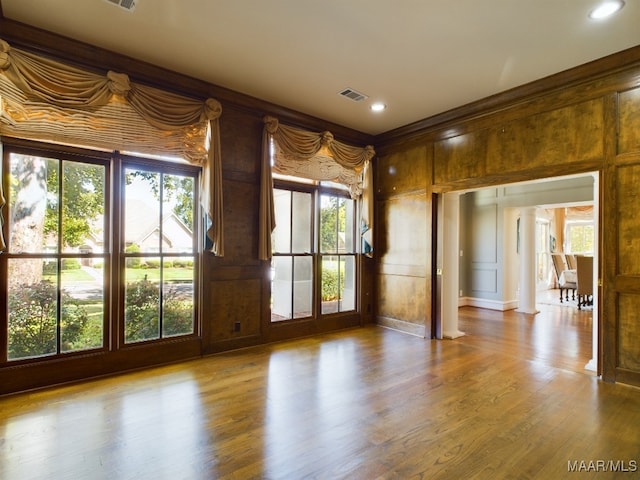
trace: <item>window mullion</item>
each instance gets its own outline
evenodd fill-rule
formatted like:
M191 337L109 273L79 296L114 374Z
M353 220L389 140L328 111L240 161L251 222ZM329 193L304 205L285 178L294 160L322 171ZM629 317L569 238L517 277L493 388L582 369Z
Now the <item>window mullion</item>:
M296 264L295 260L294 243L294 207L293 209L294 201L294 192L290 190L289 195L289 235L289 251L291 262L291 281L290 304L290 317L295 318L295 268Z
M295 253L293 249L294 241L294 216L293 211L294 211L293 207L294 201L294 192L290 190L289 195L290 200L289 202L290 206L289 211L289 253L291 254Z
M158 323L158 334L159 338L163 338L163 313L164 281L164 260L162 244L163 234L164 204L164 192L165 174L160 172L159 179L159 223L158 227L159 231L158 240L159 264L159 285L158 312L159 316Z
M290 309L291 315L290 313L291 318L295 318L295 277L296 279L295 272L295 256L291 254L291 286Z
M57 276L57 290L56 294L57 298L56 311L56 354L61 354L62 316L62 258L64 238L63 237L63 224L64 194L63 188L64 162L58 160L57 190L58 194L57 203L58 207L57 230Z
M313 281L312 296L313 314L316 318L321 314L322 292L322 259L321 226L321 192L316 188L312 197L312 210L311 214L312 222L312 263L312 277Z
M125 301L124 274L126 262L124 232L125 208L125 193L124 189L125 179L125 171L121 157L118 152L114 152L111 164L112 168L111 177L113 181L111 187L111 222L112 228L110 232L111 249L110 276L112 288L111 297L117 301L111 304L108 322L111 326L111 348L119 349L125 342L125 320L124 307Z

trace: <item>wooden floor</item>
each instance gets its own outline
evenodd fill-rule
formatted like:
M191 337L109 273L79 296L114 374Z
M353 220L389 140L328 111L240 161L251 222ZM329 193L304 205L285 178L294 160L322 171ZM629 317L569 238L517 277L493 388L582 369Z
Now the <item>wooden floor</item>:
M592 308L578 310L575 302L568 301L562 306L558 300L558 290L552 290L546 295L540 295L540 300L548 303L537 303L535 307L541 311L535 315L520 314L514 311L502 312L483 309L463 308L459 309L459 328L466 334L462 341L467 345L472 345L482 349L495 351L542 363L549 366L589 374L596 372L585 370L586 365L592 358Z
M363 479L638 478L639 473L569 472L569 468L601 464L627 470L640 469L640 389L605 383L580 368L589 358L590 346L583 345L590 329L590 311L575 315L551 306L535 316L467 308L460 310L461 326L469 335L454 340L432 341L374 326L216 355L202 360L37 392L0 398L0 479L309 479Z

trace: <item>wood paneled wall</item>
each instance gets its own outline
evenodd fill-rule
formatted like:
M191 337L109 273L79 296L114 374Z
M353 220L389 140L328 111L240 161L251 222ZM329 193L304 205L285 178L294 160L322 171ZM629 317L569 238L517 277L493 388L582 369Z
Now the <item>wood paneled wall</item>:
M376 174L374 182L376 190L376 238L375 249L377 262L376 281L377 304L376 317L378 323L422 336L430 336L430 323L432 302L431 293L431 253L432 248L431 229L431 180L432 149L421 145L399 150L379 157L376 166Z
M436 184L445 184L475 177L496 176L530 170L532 166L547 167L560 163L565 165L586 160L597 161L603 159L603 102L600 98L508 121L499 122L494 126L438 141L434 145L435 153L434 170Z
M432 247L427 216L431 209L431 197L426 193L476 188L585 172L599 172L602 192L600 200L600 312L596 312L600 322L602 375L605 380L640 385L640 233L640 124L640 47L636 47L581 67L382 135L378 137L378 235L386 250L378 259L378 322L391 323L415 334L416 329L405 324L420 324L427 332L432 319L426 306L437 299L430 298L430 289L425 287L425 296L413 293L412 284L406 277L416 278L415 272L425 273L424 284L435 274L428 266ZM428 249L418 254L406 244L413 232L425 233L426 240L415 247ZM421 208L425 219L422 225L416 226L417 208ZM421 318L416 318L416 303L425 315ZM403 293L390 300L391 292ZM393 165L395 176L386 173Z
M626 90L617 92L612 102L616 114L614 118L619 130L617 141L611 142L615 147L605 169L605 201L608 206L604 211L604 232L606 251L604 294L604 317L605 333L604 344L605 378L640 385L640 217L637 213L640 209L640 85L640 81L636 79L636 85Z

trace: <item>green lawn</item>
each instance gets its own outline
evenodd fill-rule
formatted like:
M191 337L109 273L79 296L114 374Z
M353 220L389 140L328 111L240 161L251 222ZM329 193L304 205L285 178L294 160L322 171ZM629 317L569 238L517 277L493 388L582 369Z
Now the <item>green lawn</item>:
M126 276L127 282L134 282L146 278L151 281L159 282L160 274L160 268L140 269L142 268L132 269L130 268L126 270ZM193 280L193 269L189 268L175 268L164 268L164 282L188 282ZM62 270L62 280L64 284L89 282L93 282L94 278L83 269L71 269L67 270ZM56 277L52 274L43 275L43 280L47 280L56 283Z
M62 270L61 274L62 276L62 280L65 284L81 282L92 282L93 278L90 274L85 271L81 269L71 269L67 270ZM56 283L56 274L44 274L42 278L45 280L51 281L52 283Z
M163 268L163 278L165 282L180 282L193 281L193 276L194 272L193 269L187 268ZM126 269L126 278L127 282L132 282L141 280L146 277L148 280L156 282L159 281L160 275L160 269Z

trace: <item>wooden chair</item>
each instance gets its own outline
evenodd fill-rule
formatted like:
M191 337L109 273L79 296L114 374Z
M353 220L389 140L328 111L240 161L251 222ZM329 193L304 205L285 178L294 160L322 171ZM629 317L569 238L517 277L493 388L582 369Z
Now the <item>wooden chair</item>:
M565 277L569 275L563 275L563 272L570 271L566 266L563 253L552 253L551 255L556 275L557 284L560 291L560 302L563 302L563 289L565 292L565 300L569 300L568 294L570 289L572 292L572 300L575 300L575 294L577 283L572 281L567 281Z
M577 270L576 257L576 255L572 254L565 254L565 258L567 263L568 269L573 270Z
M588 306L593 305L593 257L587 256L579 256L576 258L577 264L577 304L579 310L583 306Z

